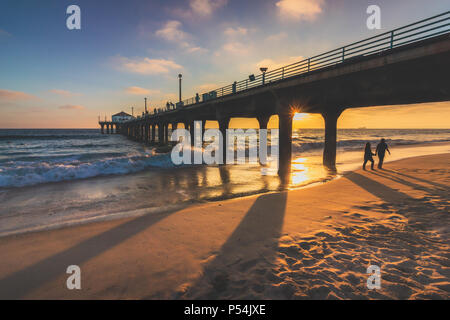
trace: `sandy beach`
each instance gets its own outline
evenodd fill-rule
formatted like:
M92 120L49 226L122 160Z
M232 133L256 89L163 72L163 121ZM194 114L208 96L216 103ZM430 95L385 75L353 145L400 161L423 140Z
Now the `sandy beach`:
M336 180L320 185L304 189L273 193L196 205L133 217L0 238L0 299L288 299L450 299L450 253L449 226L450 153L406 159L387 163L384 170L351 172ZM66 268L70 265L79 265L82 273L81 290L67 290L66 285ZM381 266L381 289L369 290L366 285L367 277L366 270L369 265Z

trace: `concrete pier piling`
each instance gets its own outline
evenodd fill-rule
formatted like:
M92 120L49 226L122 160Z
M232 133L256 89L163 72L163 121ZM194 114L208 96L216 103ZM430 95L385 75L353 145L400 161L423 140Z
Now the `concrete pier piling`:
M337 137L337 122L340 115L343 109L330 109L332 110L322 112L322 117L324 118L325 126L325 137L324 141L323 162L324 166L332 170L336 170L336 159Z
M278 114L279 122L279 165L278 174L283 177L289 175L291 169L292 151L292 127L293 115L288 112Z

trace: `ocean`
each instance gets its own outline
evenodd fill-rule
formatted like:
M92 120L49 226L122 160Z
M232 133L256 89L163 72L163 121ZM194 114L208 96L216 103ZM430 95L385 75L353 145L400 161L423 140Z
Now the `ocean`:
M0 129L0 236L67 225L136 214L139 210L147 212L160 212L176 206L240 197L267 192L306 187L331 180L346 172L362 167L364 144L370 140L374 149L380 138L386 138L392 154L387 156L386 167L389 161L415 156L450 152L450 129L441 130L391 129L338 129L337 172L331 172L322 166L323 129L302 129L293 131L293 146L292 173L287 182L276 175L261 175L261 166L252 164L218 166L198 165L174 166L169 154L158 154L153 147L129 140L119 134L103 135L96 129L62 130L14 130Z
M153 147L131 141L120 135L101 135L97 129L25 129L21 130L11 129L0 129L0 188L19 187L59 181L89 178L108 175L122 175L147 170L154 170L171 168L176 169L170 158L170 154L157 154ZM360 151L361 155L366 142L371 142L374 149L380 138L386 138L388 143L394 150L396 146L414 145L450 141L450 129L340 129L338 133L338 170L340 166L339 155L348 152ZM302 129L293 131L293 159L320 156L323 148L323 129ZM346 159L350 162L359 161L361 156L357 155L355 159Z

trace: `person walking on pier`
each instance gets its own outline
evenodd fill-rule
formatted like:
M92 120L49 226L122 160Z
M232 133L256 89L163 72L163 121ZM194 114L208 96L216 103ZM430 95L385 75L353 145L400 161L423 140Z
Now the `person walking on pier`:
M377 146L375 155L378 155L379 160L378 167L380 169L382 169L383 164L386 150L389 154L389 155L391 154L387 144L386 143L384 138L382 138L380 142Z
M367 170L366 169L365 167L368 161L372 162L371 163L371 170L374 170L374 161L372 156L376 154L372 153L371 146L370 142L367 142L365 148L364 157L363 170Z

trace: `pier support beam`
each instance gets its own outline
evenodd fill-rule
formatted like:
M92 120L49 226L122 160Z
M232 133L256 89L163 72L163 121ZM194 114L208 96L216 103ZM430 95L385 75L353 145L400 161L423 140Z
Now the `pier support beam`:
M101 124L101 134L104 134L104 124Z
M343 110L338 109L336 110L329 110L322 113L322 117L324 118L325 124L325 140L323 156L323 165L330 169L335 170L336 168L336 158L337 136L337 121L339 117Z
M223 117L218 120L219 125L219 129L222 134L223 140L223 164L226 164L226 159L227 143L227 139L226 130L228 129L230 120L230 117Z
M151 126L151 142L154 143L155 143L156 139L155 141L156 131L156 126L157 125L153 124Z
M108 135L110 132L110 125L108 124L106 124L107 132Z
M148 142L149 131L149 127L147 123L144 123L143 128L144 126L144 135L143 140L144 142Z
M191 146L194 146L195 141L194 137L195 131L195 126L194 121L191 121L189 124L189 129L191 142Z
M188 130L190 134L191 146L194 146L194 131L195 133L194 121L189 121L191 120L184 122L185 130Z
M267 129L267 125L270 118L270 115L261 115L256 117L259 123L259 129Z
M164 144L168 144L169 140L169 133L168 131L169 123L166 123L164 126Z
M158 143L160 146L164 145L164 125L161 123L159 123L158 126Z
M171 124L171 135L176 129L177 131L178 124L179 123L175 122ZM168 136L168 141L170 141L170 139Z
M291 169L292 147L292 129L293 115L288 112L278 113L279 121L279 165L278 172L279 176L283 178L287 177L290 173Z

